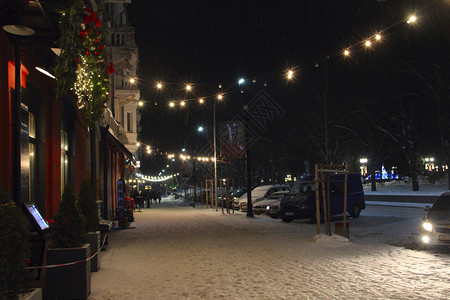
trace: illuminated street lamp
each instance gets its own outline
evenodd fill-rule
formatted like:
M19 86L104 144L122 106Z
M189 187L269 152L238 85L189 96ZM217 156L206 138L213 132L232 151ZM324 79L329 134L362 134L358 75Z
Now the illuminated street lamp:
M364 177L364 182L365 180L365 176L366 176L368 172L366 164L367 164L368 160L367 158L361 158L360 161L361 167L360 165L361 175L362 176Z

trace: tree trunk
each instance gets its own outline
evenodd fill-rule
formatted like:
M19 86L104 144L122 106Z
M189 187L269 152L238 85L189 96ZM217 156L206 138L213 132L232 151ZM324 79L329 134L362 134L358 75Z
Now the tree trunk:
M375 165L376 167L375 157L376 156L372 155L371 170L371 191L376 191L376 177L375 179L376 171Z
M91 184L92 190L95 194L96 192L96 160L95 133L95 125L91 126L89 131L90 135L90 147L91 165Z
M412 175L412 187L413 191L418 191L419 189L419 183L417 174L415 170L413 170Z
M408 158L408 162L410 170L410 174L412 179L412 190L414 191L418 191L419 189L419 184L417 170L416 155L415 151L414 146L411 146L409 149L408 153L409 157Z

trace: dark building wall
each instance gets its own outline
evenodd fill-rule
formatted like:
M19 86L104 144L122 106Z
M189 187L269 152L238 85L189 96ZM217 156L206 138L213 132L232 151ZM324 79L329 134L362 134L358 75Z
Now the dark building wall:
M4 170L0 174L0 185L8 190L12 190L12 175L10 171L12 165L11 146L10 105L10 97L8 89L8 61L13 60L13 52L5 33L2 29L0 32L0 55L0 119L0 142L2 146L0 149L0 170Z

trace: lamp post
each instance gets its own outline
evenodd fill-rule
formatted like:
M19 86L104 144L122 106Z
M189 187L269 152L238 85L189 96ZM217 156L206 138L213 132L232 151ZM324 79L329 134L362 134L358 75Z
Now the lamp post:
M216 143L216 114L215 107L216 101L214 101L213 106L213 141L214 161L214 181L215 201L215 205L216 211L218 211L217 202L217 162Z
M216 101L214 101L213 106L213 134L214 162L214 181L215 201L215 207L216 211L218 211L218 207L217 188L218 183L217 178L217 156L216 135ZM223 96L224 95L220 94L217 96L217 100L221 101L223 98ZM219 85L219 89L221 89L222 85L220 83Z
M14 86L14 97L11 104L11 110L13 122L13 129L12 133L13 139L13 163L12 161L13 177L17 179L13 183L13 194L16 204L28 201L28 195L22 191L22 170L21 137L21 112L22 114L21 99L21 65L22 61L21 56L21 38L24 37L34 35L35 31L33 29L20 25L6 25L2 27L4 31L11 35L14 40L14 61L15 65Z

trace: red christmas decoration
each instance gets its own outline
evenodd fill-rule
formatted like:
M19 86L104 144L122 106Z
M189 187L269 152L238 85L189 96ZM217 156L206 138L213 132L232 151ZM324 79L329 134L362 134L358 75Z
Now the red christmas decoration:
M113 65L112 61L109 65L108 69L107 70L107 75L109 75L115 72L115 70L113 66Z
M99 48L99 50L103 50L104 49L104 45L101 45Z
M80 33L80 37L83 38L85 38L86 32L82 30Z
M88 8L86 8L86 11L90 14L84 18L84 23L87 24L90 22L94 22L97 28L101 26L101 23L96 13L92 10Z

